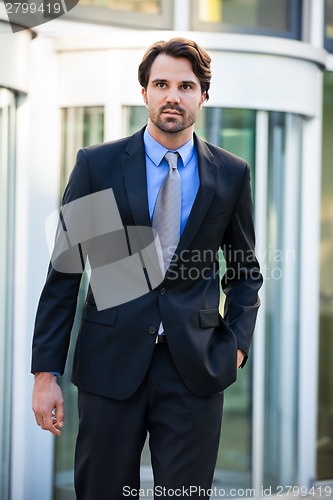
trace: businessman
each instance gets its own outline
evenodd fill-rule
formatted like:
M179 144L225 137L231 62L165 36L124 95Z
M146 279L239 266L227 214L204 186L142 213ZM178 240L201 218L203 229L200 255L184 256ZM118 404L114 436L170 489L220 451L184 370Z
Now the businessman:
M124 228L151 228L159 262L161 278L157 284L150 282L147 292L123 303L106 307L107 299L93 293L99 283L89 286L76 347L71 381L78 387L79 425L75 457L75 487L78 500L118 500L126 497L139 498L141 452L148 433L156 496L172 490L181 498L208 498L216 462L221 424L224 389L235 381L238 368L246 363L259 305L258 291L263 281L255 255L249 168L244 160L199 138L194 131L196 119L209 94L211 76L210 57L206 51L191 40L176 38L166 42L157 42L148 48L139 67L138 75L148 116L148 125L130 137L80 150L63 199L63 206L97 193L111 190ZM56 378L63 374L82 272L64 272L51 265L38 307L33 343L32 372L35 376L33 408L38 426L59 436L64 422L63 398ZM221 281L219 273L219 249L224 252L227 268ZM223 317L219 312L220 297L220 280L226 297ZM108 285L117 290L122 279ZM143 257L143 265L149 283L148 267ZM101 209L100 218L110 216Z

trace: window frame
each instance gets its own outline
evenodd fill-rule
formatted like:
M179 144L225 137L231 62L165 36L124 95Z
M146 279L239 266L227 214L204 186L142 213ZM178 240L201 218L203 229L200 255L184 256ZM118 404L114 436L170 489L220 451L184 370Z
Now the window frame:
M190 0L190 29L193 31L205 31L210 32L233 33L256 35L265 36L270 36L289 39L301 40L301 36L302 4L301 0L290 0L289 9L290 27L289 31L282 31L265 28L255 27L248 27L225 23L212 23L201 21L199 19L199 0Z
M0 186L1 200L0 205L2 212L0 222L4 222L0 252L0 267L3 283L0 289L1 306L0 311L1 315L0 326L0 344L2 367L0 371L0 399L3 407L0 411L0 430L2 434L0 441L0 476L3 480L0 484L0 498L5 498L9 495L11 466L12 404L11 406L13 356L14 273L15 225L15 177L16 173L15 164L16 120L17 96L11 89L0 86L0 107L5 110L3 124L4 128L0 130L5 140L4 148L0 151L0 179L4 185Z
M99 24L109 25L117 27L128 27L140 29L172 29L173 19L173 3L169 0L160 0L161 4L161 10L160 14L150 14L138 12L124 11L102 7L89 6L77 4L75 8L68 12L64 18Z

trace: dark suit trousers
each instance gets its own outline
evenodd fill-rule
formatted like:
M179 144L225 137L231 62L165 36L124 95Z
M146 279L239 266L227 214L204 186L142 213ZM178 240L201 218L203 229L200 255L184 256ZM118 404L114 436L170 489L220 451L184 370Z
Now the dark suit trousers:
M140 455L148 432L153 472L156 498L174 498L208 499L203 490L207 491L211 486L218 450L222 414L223 394L218 394L208 397L199 397L190 392L182 382L173 363L166 344L156 345L150 368L144 381L136 393L128 400L116 400L105 398L79 390L79 414L80 420L75 459L75 487L78 500L115 500L144 498L140 492ZM124 377L126 377L126 366L124 366ZM171 493L177 489L177 496Z

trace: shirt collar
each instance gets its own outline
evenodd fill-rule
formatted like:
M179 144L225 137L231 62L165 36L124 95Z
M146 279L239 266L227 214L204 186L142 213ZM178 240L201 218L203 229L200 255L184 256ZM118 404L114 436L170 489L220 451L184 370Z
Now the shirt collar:
M145 149L146 154L155 165L159 166L166 153L170 151L153 138L148 131L146 126L143 137ZM192 135L190 140L182 146L176 150L179 154L182 159L183 165L186 166L191 159L194 153L194 140Z

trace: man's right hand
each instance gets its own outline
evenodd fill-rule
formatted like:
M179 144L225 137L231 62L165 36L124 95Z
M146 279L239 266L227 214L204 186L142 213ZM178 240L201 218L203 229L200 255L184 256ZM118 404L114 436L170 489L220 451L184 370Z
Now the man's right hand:
M43 429L49 431L56 436L60 436L61 434L60 428L62 428L64 423L64 401L62 392L53 374L46 372L35 373L35 380L32 399L32 407L37 424Z

